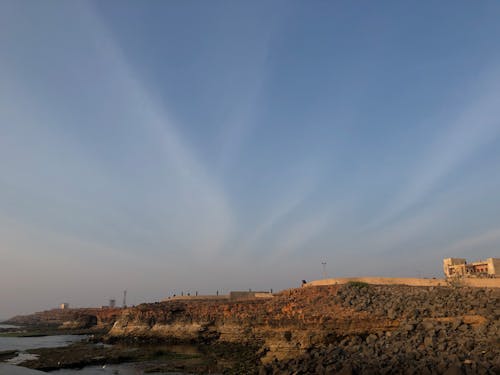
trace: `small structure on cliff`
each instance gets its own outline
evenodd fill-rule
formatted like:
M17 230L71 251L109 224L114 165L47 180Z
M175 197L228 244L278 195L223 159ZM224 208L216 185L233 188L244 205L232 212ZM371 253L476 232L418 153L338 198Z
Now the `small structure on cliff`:
M66 310L69 309L69 303L63 303L60 305L60 309L62 310Z
M500 277L500 258L488 258L488 259L471 263L467 263L464 258L447 258L443 260L443 270L447 278L468 277Z
M265 291L231 291L229 295L229 299L232 300L245 300L256 299L269 298L273 298L273 294L271 292Z

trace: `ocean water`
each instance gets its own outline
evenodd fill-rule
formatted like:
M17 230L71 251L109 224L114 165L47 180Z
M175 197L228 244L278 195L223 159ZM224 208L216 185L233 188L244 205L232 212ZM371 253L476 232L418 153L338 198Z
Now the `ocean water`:
M0 351L15 350L19 351L19 355L5 362L8 364L17 365L23 361L36 358L38 356L24 352L27 350L38 348L53 348L66 346L74 342L81 341L88 337L84 335L58 335L54 336L32 337L0 337ZM140 365L133 364L123 364L100 366L90 366L80 369L63 369L50 372L50 374L65 375L141 375L145 374ZM196 353L195 349L188 347L178 346L175 351L189 354ZM29 370L20 367L16 373L23 374L23 370ZM182 373L173 372L162 374L179 375ZM0 367L0 375L4 375L2 371L6 371ZM13 328L5 326L1 328ZM8 372L12 371L11 368Z
M92 366L86 367L82 369L77 370L73 369L63 369L51 372L49 374L60 375L141 375L145 374L143 370L133 364L124 364L122 365L96 366ZM163 372L162 374L177 375L184 374L186 373L171 372L167 373ZM150 374L161 374L159 373L147 373Z
M29 337L0 337L0 351L16 350L20 352L16 356L4 362L8 364L17 365L27 360L36 359L38 356L34 354L27 353L26 350L40 348L50 348L66 346L74 342L83 340L87 336L79 335L59 335L57 336ZM5 370L0 369L0 375L4 374L1 372ZM23 371L20 367L19 371ZM12 372L11 368L8 372Z
M6 361L6 364L17 365L26 360L38 358L37 356L26 352L26 350L40 348L51 348L68 346L72 343L86 339L87 335L56 335L54 336L30 337L0 337L0 351L17 350L19 352L17 356ZM100 366L90 366L80 369L63 369L50 372L50 374L61 375L141 375L145 374L138 364L128 363L130 364L123 364ZM169 349L175 348L176 353L194 354L198 351L192 347L179 345L180 346L165 347ZM32 373L29 370L22 367L16 367L16 374ZM0 375L4 375L5 371L9 372L13 371L12 368L6 370L0 366ZM0 325L0 329L5 328L16 328L15 326L5 325ZM182 374L175 372L161 374L177 375ZM151 374L159 374L161 373L148 373Z
M0 337L0 351L13 350L24 351L29 349L42 348L50 348L66 346L74 342L80 341L88 337L84 335L58 335L54 336L30 337Z

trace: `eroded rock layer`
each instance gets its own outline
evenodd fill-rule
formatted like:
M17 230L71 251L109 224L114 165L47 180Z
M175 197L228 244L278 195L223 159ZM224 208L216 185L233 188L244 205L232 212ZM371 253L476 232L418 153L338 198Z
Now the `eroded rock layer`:
M193 343L210 348L228 344L227 348L245 345L255 351L256 364L244 367L247 374L251 368L262 374L462 374L500 374L500 289L441 287L384 286L351 283L340 286L305 287L281 292L271 299L241 301L219 300L178 300L143 305L121 310L84 309L57 313L44 312L30 318L40 322L51 322L65 328L76 326L108 327L107 337L109 341ZM18 322L27 322L25 318L17 318Z
M141 305L122 314L109 333L110 337L124 339L185 341L199 343L224 342L251 343L260 347L263 373L335 373L341 371L348 373L452 373L499 373L499 337L500 291L494 289L435 287L379 286L359 284L349 284L341 286L308 287L281 292L273 300L236 302L180 301Z

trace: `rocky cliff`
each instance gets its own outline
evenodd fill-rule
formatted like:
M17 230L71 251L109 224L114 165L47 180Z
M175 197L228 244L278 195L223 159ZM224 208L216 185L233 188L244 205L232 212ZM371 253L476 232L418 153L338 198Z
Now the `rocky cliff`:
M16 316L6 321L6 323L40 328L49 327L54 327L64 329L86 329L95 327L104 329L109 328L114 324L118 316L122 314L124 310L117 308L108 308L104 309L98 308L79 308L77 309L54 309L35 313L30 315Z
M371 285L355 282L343 285L307 287L283 291L271 299L241 301L219 300L178 300L142 305L123 310L79 309L71 311L55 311L36 314L30 318L31 322L51 322L65 328L80 323L94 327L108 327L107 340L138 343L143 342L197 343L210 351L222 346L228 350L243 345L250 347L255 354L247 357L258 362L242 371L247 374L252 369L263 374L280 374L284 373L305 374L496 374L500 374L500 289L456 287L420 287L396 285ZM15 318L11 323L30 323L24 318Z
M402 286L365 286L356 284L353 286L347 285L339 289L333 300L341 307L369 313L372 319L389 319L394 325L388 329L365 330L364 334L348 334L338 337L336 341L322 345L311 347L303 354L291 359L272 363L265 367L266 373L281 373L292 370L296 373L387 374L500 374L500 291L496 289L434 287L427 288Z
M309 347L331 341L339 335L352 334L362 334L373 331L393 329L397 323L382 316L373 319L369 313L339 306L334 299L338 287L320 287L285 291L271 300L258 300L237 302L179 301L142 305L128 311L119 318L109 333L111 338L179 341L196 343L225 342L257 344L267 353L263 360L288 358L304 351Z
M500 290L492 289L436 287L376 286L354 283L341 286L309 287L281 292L273 300L239 302L179 301L137 306L121 315L109 333L110 338L124 340L159 340L207 343L231 342L252 344L259 348L262 364L261 373L359 373L366 374L389 373L444 373L448 374L473 373L497 374L500 370L500 322Z

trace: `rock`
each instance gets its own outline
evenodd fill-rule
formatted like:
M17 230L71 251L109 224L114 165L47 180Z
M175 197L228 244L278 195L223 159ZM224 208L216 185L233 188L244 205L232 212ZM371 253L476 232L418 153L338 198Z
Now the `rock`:
M396 319L397 315L395 310L391 308L387 310L387 317L390 319Z
M444 374L445 373L447 369L447 365L446 362L442 361L440 361L436 366L437 373L442 374Z
M313 373L318 374L320 374L321 375L325 373L325 367L324 369L323 365L319 364L315 367L315 372Z
M328 375L332 375L336 374L336 367L334 365L330 365L325 368L325 374Z
M460 366L456 365L450 365L446 371L445 371L443 375L463 375L463 372Z
M429 336L426 336L424 339L424 346L428 347L432 347L433 345L433 338Z
M400 328L404 331L409 332L414 330L415 329L414 325L410 324L405 324Z
M458 328L458 330L462 332L466 332L469 328L469 325L467 324L461 324Z
M373 334L371 334L365 339L367 340L365 340L368 345L373 345L377 340L377 336Z
M351 365L344 365L341 370L336 374L338 375L353 375L353 369Z
M500 290L480 290L469 288L385 286L372 285L362 288L346 286L307 288L288 291L264 304L246 303L200 303L196 305L185 302L160 306L156 311L146 306L139 315L136 309L131 309L128 316L123 315L112 333L117 335L132 334L171 334L178 338L200 339L189 335L188 327L209 327L206 331L214 332L212 342L225 339L235 340L262 341L261 346L270 349L257 352L268 361L280 357L273 365L258 371L259 375L275 373L299 374L318 373L393 374L412 373L416 374L435 373L452 375L487 372L494 373L500 353L499 348L492 344L500 334L500 323L496 317L499 309ZM472 309L486 321L480 326L470 319ZM463 362L466 357L473 363ZM154 322L153 328L146 322Z
M434 324L432 322L428 321L424 321L423 323L422 321L422 326L424 330L428 331L434 329Z

